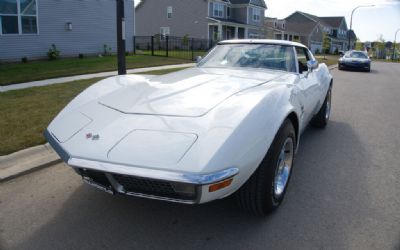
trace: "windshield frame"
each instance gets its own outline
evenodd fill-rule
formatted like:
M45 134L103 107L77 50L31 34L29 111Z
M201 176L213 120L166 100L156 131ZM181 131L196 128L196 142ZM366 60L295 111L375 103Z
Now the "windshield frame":
M215 45L200 62L197 63L197 67L202 68L211 68L232 69L239 69L244 70L242 69L253 70L259 70L257 71L264 70L277 71L281 72L297 74L298 72L298 66L296 62L297 58L297 55L294 46L289 44L274 43L256 42L239 42L241 43L220 42ZM271 45L283 47L291 48L291 52L293 57L294 62L294 66L293 71L263 67L251 67L229 66L204 66L204 65L213 54L218 47L219 46L229 46L231 45Z

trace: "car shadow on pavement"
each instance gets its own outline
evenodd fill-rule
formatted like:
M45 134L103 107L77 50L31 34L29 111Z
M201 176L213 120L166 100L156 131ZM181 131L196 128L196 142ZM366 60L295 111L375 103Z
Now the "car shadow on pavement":
M358 227L368 214L369 205L364 168L368 167L369 157L363 148L356 132L346 123L331 121L325 130L308 128L302 136L293 174L286 198L280 209L271 215L264 218L249 215L238 209L233 197L201 205L192 206L121 196L112 196L86 185L80 185L65 203L62 208L52 220L40 228L25 241L18 244L16 248L37 249L190 249L305 249L344 249L353 247L354 234L360 237Z

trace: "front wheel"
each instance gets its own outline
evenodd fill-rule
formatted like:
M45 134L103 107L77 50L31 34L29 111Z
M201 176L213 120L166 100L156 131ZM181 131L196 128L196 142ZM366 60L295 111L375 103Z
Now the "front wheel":
M240 207L250 213L257 215L265 215L278 208L283 200L291 176L294 159L294 155L296 144L295 130L290 120L286 119L279 130L265 157L257 169L249 179L238 191L236 195Z
M331 107L331 102L332 88L330 87L327 93L326 97L322 106L318 113L314 116L310 123L311 123L311 125L315 127L322 128L326 127L330 117Z

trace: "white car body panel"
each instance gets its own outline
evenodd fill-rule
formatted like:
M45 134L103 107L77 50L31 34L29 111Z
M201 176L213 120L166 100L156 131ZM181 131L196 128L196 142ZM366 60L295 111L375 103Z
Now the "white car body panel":
M298 131L303 131L312 117L320 109L330 85L332 78L325 64L320 64L317 69L302 74L263 69L236 69L205 68L197 67L166 75L153 77L132 75L118 76L105 79L93 85L79 95L52 121L47 130L49 140L55 139L51 145L68 156L63 159L74 168L85 168L114 173L174 181L189 182L193 178L204 184L200 186L201 196L195 203L203 203L230 195L242 186L260 164L283 121L291 114L295 115L299 120ZM216 172L221 173L220 179L230 172L235 174L231 185L215 192L208 192L208 184L217 177L211 175ZM296 43L285 42L289 45L302 46Z

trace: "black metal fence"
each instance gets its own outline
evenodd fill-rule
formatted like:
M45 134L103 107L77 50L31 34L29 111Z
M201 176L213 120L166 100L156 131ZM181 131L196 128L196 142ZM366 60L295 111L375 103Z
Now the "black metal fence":
M215 45L214 41L206 39L201 39L185 37L164 36L160 35L153 36L137 36L133 37L133 42L134 54L140 54L156 56L161 56L179 58L191 60L195 60L197 56L203 56Z

